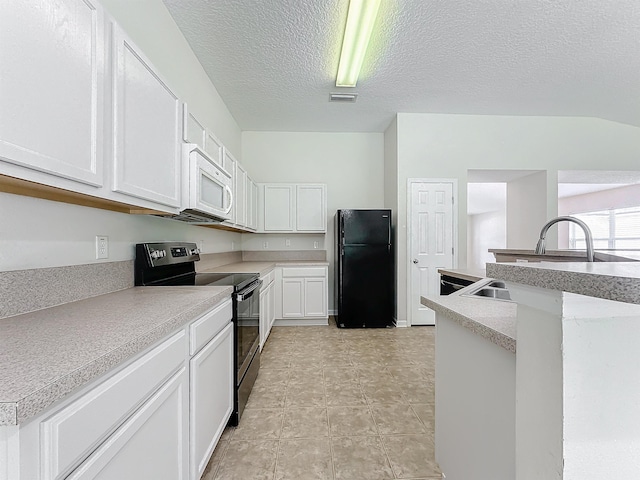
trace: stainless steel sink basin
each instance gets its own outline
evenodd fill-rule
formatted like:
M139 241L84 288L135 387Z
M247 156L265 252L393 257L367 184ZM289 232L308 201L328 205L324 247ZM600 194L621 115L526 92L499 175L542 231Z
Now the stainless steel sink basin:
M476 282L479 284L468 287L464 293L461 292L460 296L468 297L485 298L503 301L511 301L510 294L504 282L497 280L491 280L487 281Z
M511 300L510 295L508 290L502 288L498 288L484 287L468 296L473 296L486 297L503 300Z

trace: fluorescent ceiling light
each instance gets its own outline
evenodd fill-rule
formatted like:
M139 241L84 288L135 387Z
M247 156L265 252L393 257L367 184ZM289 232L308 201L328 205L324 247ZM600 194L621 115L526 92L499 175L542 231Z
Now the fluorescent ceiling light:
M360 71L374 25L381 0L350 0L346 25L340 58L336 82L336 87L355 87L357 82Z

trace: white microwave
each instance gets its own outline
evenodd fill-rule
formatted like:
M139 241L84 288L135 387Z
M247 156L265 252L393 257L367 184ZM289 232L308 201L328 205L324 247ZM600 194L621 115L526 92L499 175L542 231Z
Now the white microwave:
M182 210L174 219L197 224L218 223L230 219L230 213L233 205L232 176L217 164L202 150L196 144L183 144L182 193Z

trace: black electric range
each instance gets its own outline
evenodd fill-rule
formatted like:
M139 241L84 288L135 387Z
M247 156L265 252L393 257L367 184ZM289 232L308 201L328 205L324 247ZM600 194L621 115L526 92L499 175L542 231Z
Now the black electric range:
M135 285L140 286L232 286L234 335L235 369L235 405L229 424L237 425L258 374L260 362L259 341L259 319L260 311L259 292L262 282L257 274L245 273L196 273L195 262L200 260L200 252L195 243L179 242L157 242L136 244L135 275Z

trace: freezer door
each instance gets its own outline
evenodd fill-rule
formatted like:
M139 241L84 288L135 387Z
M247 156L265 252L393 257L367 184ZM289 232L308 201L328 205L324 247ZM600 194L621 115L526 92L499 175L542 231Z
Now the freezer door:
M342 257L339 300L338 305L338 325L342 327L383 327L393 325L393 284L392 253L389 246L343 246L344 253Z
M367 244L368 245L387 245L391 243L391 210L340 210L340 232L342 244L347 245Z

